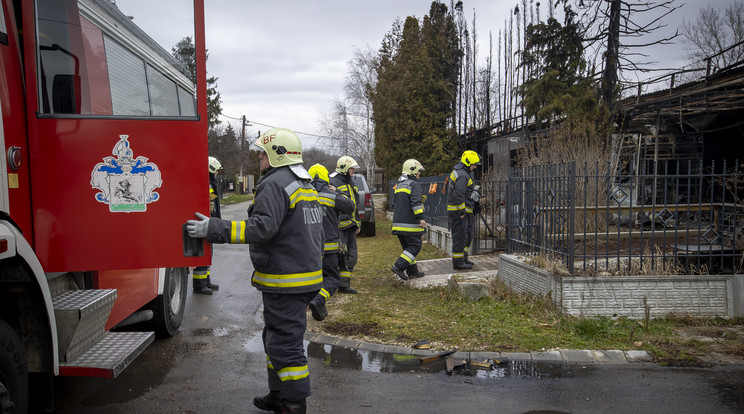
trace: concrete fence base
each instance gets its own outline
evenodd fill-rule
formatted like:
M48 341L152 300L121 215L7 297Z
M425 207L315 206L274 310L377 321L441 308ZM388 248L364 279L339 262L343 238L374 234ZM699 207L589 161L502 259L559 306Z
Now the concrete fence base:
M650 275L628 276L563 276L553 275L542 269L526 264L515 255L503 254L499 258L498 278L516 292L550 296L555 306L565 314L577 316L623 316L631 318L660 317L671 315L701 317L717 317L728 318L744 316L744 275Z

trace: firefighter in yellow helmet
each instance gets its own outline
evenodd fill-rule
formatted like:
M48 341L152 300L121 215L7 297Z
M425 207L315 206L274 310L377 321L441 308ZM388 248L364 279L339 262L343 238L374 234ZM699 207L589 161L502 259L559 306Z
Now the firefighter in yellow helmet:
M317 296L312 299L309 305L313 318L319 321L323 320L328 314L326 303L336 291L341 281L339 271L339 239L340 235L339 214L352 214L354 210L354 204L349 198L334 186L329 185L329 172L322 164L314 164L308 171L312 179L312 185L317 190L320 202L324 209L323 224L324 235L323 274L323 286Z
M262 151L259 156L261 177L257 184L254 201L245 221L229 221L212 218L196 213L199 220L189 220L186 226L191 237L204 237L211 243L250 243L250 256L255 270L252 277L252 284L262 293L264 309L263 339L267 360L269 394L254 398L254 405L263 410L288 413L306 413L306 399L310 394L309 371L303 345L303 336L306 330L306 309L311 299L315 297L322 285L323 228L323 212L316 190L312 187L309 173L302 166L302 146L298 136L289 129L274 128L261 135L255 143Z
M209 156L208 165L209 177L210 217L221 218L219 193L217 183L217 173L222 167L220 162L216 157ZM214 291L218 290L219 286L211 282L211 266L200 266L195 268L194 267L192 280L193 286L193 291L195 294L212 295Z
M448 183L446 188L447 194L448 225L451 233L453 269L458 270L465 270L472 269L474 263L468 259L469 248L474 235L474 222L473 217L474 205L478 201L479 195L475 188L473 177L473 172L481 163L480 155L471 150L467 150L462 154L460 162L456 164L448 179Z
M424 201L420 184L418 180L424 168L420 162L414 159L407 159L402 166L402 173L396 185L393 200L394 215L393 216L392 233L398 236L403 251L392 266L392 270L400 279L407 280L424 276L424 272L419 271L415 258L422 248L422 238L427 225L423 216L424 210Z
M338 159L336 169L330 176L330 184L335 187L348 197L354 203L354 211L348 214L344 213L339 215L340 241L342 254L339 266L341 281L337 291L342 293L357 294L356 289L350 287L352 273L357 261L357 251L356 236L360 230L360 218L358 212L358 206L360 201L358 188L353 184L352 177L359 166L353 158L349 156L343 156Z

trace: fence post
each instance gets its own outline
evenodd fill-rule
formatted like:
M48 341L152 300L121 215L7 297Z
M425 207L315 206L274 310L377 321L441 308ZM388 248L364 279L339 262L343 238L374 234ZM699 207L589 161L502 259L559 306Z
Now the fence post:
M575 224L576 190L576 165L574 160L569 165L569 190L568 194L569 198L569 221L567 247L567 267L570 274L574 273Z

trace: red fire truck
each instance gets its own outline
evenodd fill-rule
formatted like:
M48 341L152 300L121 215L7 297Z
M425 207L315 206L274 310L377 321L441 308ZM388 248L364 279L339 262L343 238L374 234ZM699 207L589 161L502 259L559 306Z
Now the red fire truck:
M176 45L161 46L137 24L142 16L127 16L123 11L129 0L0 0L0 116L0 396L0 414L53 409L52 384L55 375L115 377L158 336L171 336L181 326L191 267L209 264L209 247L184 236L183 225L197 211L208 212L206 69L203 0L196 0L184 11L184 1L173 1L166 13L155 10L168 2L149 2L146 12L158 14L163 31L186 28L187 33L177 34L176 41L191 35L195 46L195 74L166 50ZM145 325L150 329L131 329Z

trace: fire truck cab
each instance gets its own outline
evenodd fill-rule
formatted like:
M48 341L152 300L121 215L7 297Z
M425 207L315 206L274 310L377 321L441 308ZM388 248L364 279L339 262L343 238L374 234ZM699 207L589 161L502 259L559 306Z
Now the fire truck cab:
M52 377L62 374L114 378L157 337L172 336L179 328L183 315L191 267L210 264L209 247L186 237L182 226L197 211L208 212L206 65L203 0L196 0L184 11L184 1L140 2L125 0L0 0L0 267L0 414L53 409ZM193 53L188 59L171 52L182 39L193 43ZM163 46L150 35L160 27L171 36ZM156 24L146 26L154 16Z

